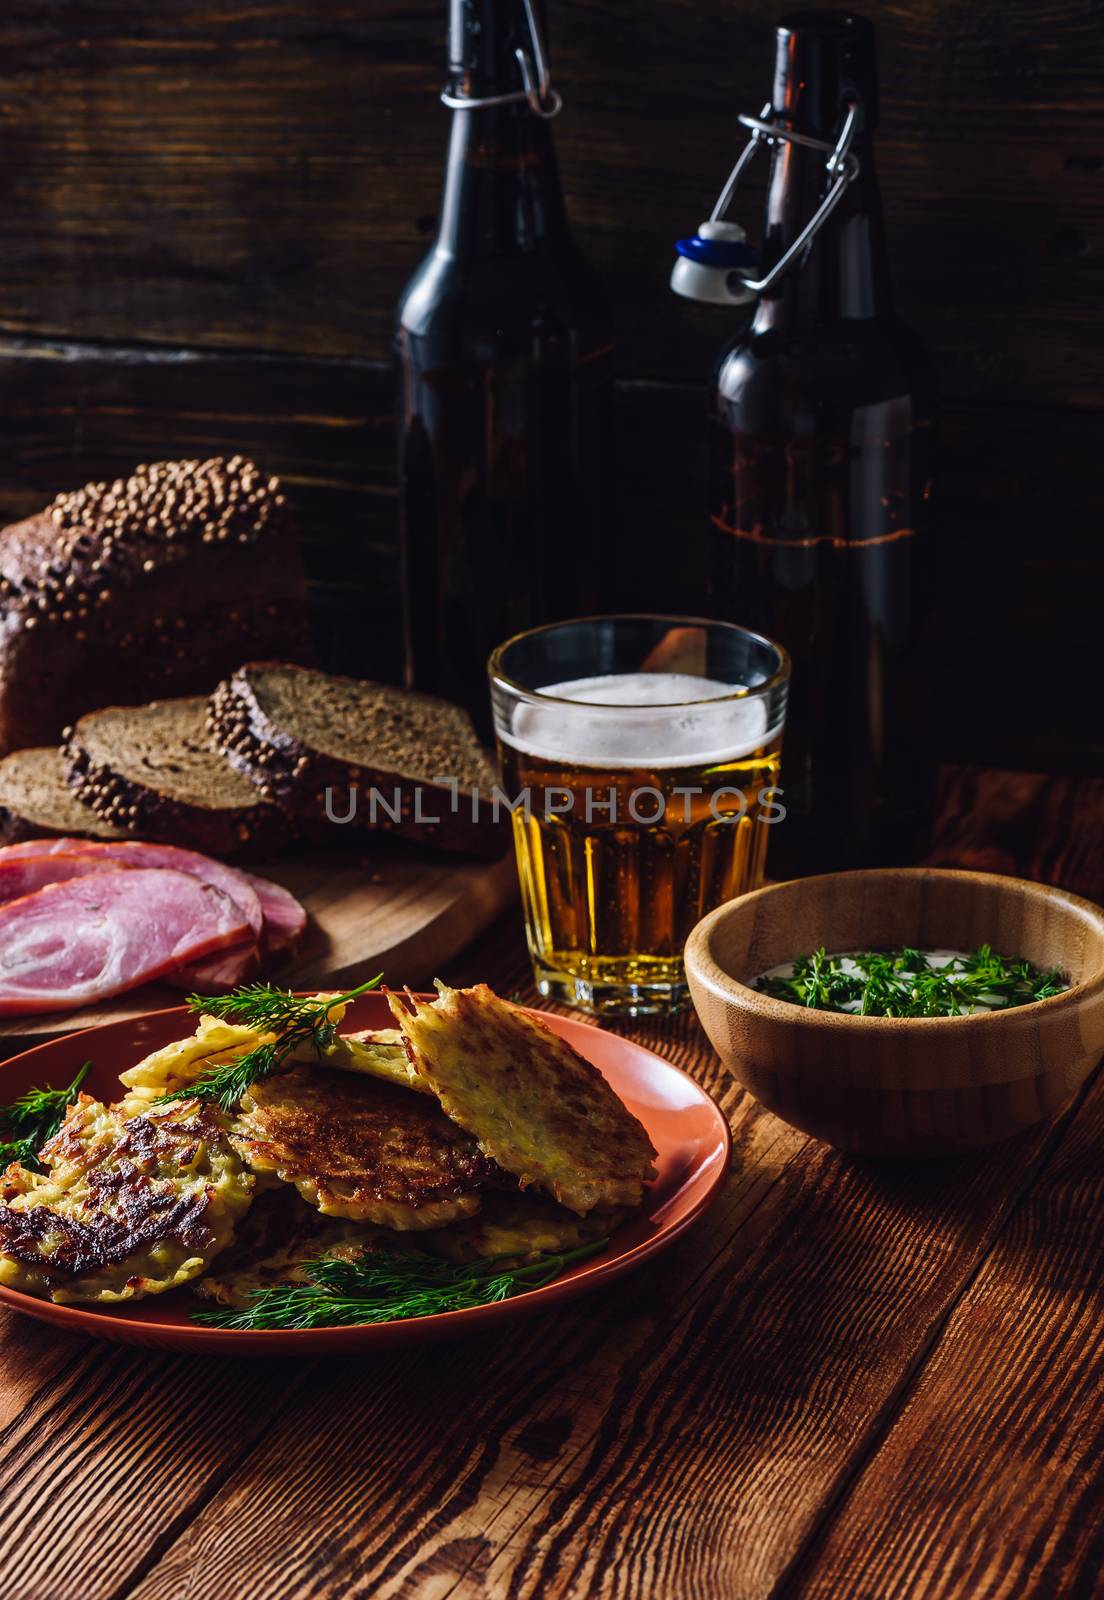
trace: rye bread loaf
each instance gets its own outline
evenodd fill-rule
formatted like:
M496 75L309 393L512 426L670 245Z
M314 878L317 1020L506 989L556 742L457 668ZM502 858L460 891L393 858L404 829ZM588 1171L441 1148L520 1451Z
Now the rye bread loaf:
M506 814L495 820L489 800L498 779L465 711L436 697L317 671L282 662L247 663L217 688L210 701L209 725L214 743L236 769L257 785L259 792L292 815L305 835L317 841L346 841L350 833L385 831L450 850L497 856L507 843Z
M83 717L66 734L63 751L68 783L77 799L107 823L126 828L147 841L179 845L225 859L252 859L270 854L288 843L292 832L286 816L221 757L211 743L206 726L207 703L203 697L185 697L137 707L110 707Z
M37 838L76 837L104 840L118 840L128 836L124 831L103 820L80 802L67 783L62 755L56 747L30 747L0 759L0 844L7 845Z
M47 510L0 531L0 752L57 742L62 727L97 707L188 693L204 693L248 654L279 649L294 660L309 660L302 575L277 480L263 476L252 462L237 457L141 465L130 478L93 484L58 497Z

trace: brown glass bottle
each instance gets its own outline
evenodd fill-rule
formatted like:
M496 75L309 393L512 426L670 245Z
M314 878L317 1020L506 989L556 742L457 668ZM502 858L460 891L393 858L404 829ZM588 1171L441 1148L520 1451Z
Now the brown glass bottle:
M933 385L924 347L894 317L872 146L877 99L873 30L867 20L842 13L808 12L785 17L778 28L771 116L791 131L834 142L850 102L857 104L857 177L819 234L756 309L753 319L719 359L710 411L710 503L715 612L779 639L794 659L783 768L787 817L772 840L772 869L804 871L906 859L914 849L930 804L932 769L925 723L924 624L931 582L928 522ZM775 146L768 196L763 271L776 262L812 216L829 183L824 152L791 142Z
M611 516L612 332L610 310L568 227L549 123L524 102L454 111L436 243L406 288L399 310L396 337L407 685L440 693L467 706L483 733L491 730L485 663L492 649L510 635L542 622L583 614L598 606L603 539ZM509 93L522 86L515 49L533 50L522 0L451 0L449 45L450 92L473 99Z

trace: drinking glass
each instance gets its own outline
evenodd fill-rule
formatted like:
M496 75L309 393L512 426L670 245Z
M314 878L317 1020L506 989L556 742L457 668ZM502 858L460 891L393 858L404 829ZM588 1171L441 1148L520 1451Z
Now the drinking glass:
M656 615L621 615L551 624L513 637L494 651L488 666L504 803L511 811L528 942L539 992L597 1014L670 1013L688 1003L681 951L689 931L707 910L762 883L770 827L786 814L778 782L789 673L787 652L766 638L725 622Z

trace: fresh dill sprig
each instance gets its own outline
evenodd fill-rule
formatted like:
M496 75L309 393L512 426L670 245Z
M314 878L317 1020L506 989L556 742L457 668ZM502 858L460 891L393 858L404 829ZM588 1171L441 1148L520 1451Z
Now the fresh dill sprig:
M1002 957L986 944L969 954L935 962L924 953L908 947L895 952L864 952L829 956L824 948L795 958L791 975L760 976L755 987L771 997L813 1009L883 1017L935 1017L963 1015L979 1009L1001 1010L1047 998L1068 988L1067 980L1058 969L1042 971L1026 960Z
M550 1282L566 1268L602 1250L609 1242L605 1237L570 1251L546 1254L525 1266L506 1267L503 1258L460 1264L418 1253L378 1253L352 1261L328 1256L303 1265L309 1282L255 1290L246 1307L193 1314L193 1321L209 1326L240 1331L319 1328L359 1325L409 1319L496 1303Z
M330 1018L329 1011L380 985L382 974L345 993L320 1000L313 996L301 997L263 983L245 985L224 996L203 997L192 993L186 1002L190 1010L254 1028L275 1037L255 1047L228 1063L210 1068L193 1083L158 1096L154 1104L197 1098L217 1100L224 1111L233 1112L249 1087L279 1069L292 1053L308 1044L320 1055L335 1042L336 1024Z
M41 1172L45 1170L38 1158L38 1151L58 1130L70 1105L74 1103L91 1065L87 1060L79 1070L71 1084L63 1089L32 1089L8 1106L0 1108L0 1168L15 1162L32 1171Z

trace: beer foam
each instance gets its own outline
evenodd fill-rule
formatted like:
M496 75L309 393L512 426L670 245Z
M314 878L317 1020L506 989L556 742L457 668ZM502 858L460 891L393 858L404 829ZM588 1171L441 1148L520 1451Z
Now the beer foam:
M636 768L656 769L694 765L717 765L749 755L781 730L767 727L767 706L764 698L732 699L742 686L690 674L644 672L588 677L545 685L536 692L595 709L589 715L557 705L518 704L511 732L500 736L516 750L539 759L593 765L601 769Z

